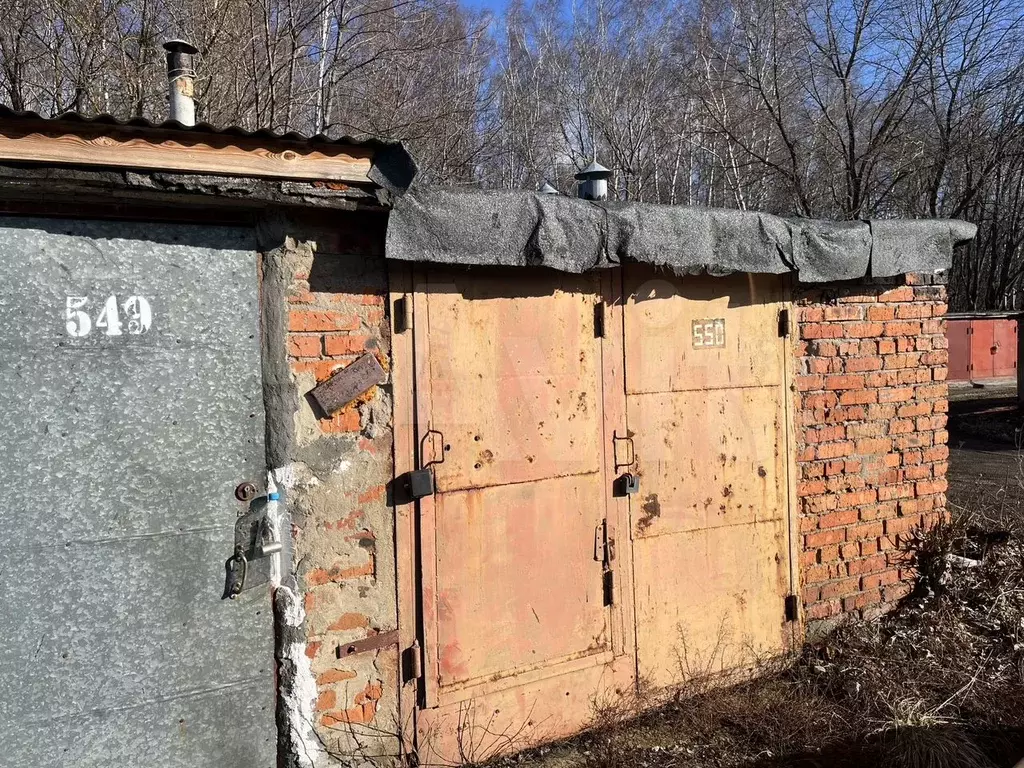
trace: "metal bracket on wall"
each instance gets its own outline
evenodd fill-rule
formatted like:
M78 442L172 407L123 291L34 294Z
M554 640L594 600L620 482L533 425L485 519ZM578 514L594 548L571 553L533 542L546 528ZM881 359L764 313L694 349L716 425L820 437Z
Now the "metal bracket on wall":
M336 646L336 657L339 659L358 654L370 651L378 650L386 647L399 644L399 635L398 630L391 630L343 645Z

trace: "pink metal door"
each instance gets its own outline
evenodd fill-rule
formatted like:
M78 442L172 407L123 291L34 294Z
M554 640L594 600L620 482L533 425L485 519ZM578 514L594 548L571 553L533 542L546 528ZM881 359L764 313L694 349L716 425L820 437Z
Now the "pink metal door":
M971 322L970 352L971 356L971 380L978 380L990 379L995 377L995 354L997 350L995 334L995 321L991 320L976 319Z
M948 378L952 381L968 381L971 376L971 348L970 341L971 319L950 319L947 323L948 357Z
M414 294L415 407L421 466L433 462L435 494L420 500L420 583L423 656L422 705L415 722L420 759L429 762L475 762L584 728L594 713L594 697L614 679L612 664L619 656L630 674L633 665L625 650L617 580L628 577L615 554L614 540L626 507L613 497L605 421L624 397L621 391L621 340L603 338L598 317L610 304L611 276L531 272L525 279L503 270L433 270L421 277ZM606 397L604 380L610 375L620 386Z
M949 355L949 380L954 381L982 381L995 378L1013 377L1017 374L1018 360L1018 319L1012 316L965 315L948 317L946 325Z
M714 673L744 674L758 658L783 652L791 645L793 628L784 609L787 595L794 591L789 484L792 457L787 424L787 372L791 359L787 341L778 329L790 308L779 277L737 274L726 277L697 276L676 278L639 265L626 267L624 309L627 411L640 490L630 498L639 677L658 687L674 685L692 677Z
M994 321L993 342L993 373L995 377L1011 377L1016 375L1017 367L1017 333L1018 327L1017 320L1009 318L1002 318Z

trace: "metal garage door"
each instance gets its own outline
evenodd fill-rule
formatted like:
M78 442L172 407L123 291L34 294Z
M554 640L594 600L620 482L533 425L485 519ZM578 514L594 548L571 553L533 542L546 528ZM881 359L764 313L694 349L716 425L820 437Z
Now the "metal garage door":
M5 538L0 554L0 747L4 764L38 768L96 766L180 766L184 768L269 768L275 764L271 612L266 587L247 591L236 601L223 599L226 560L233 552L237 516L246 510L234 497L235 487L247 479L262 487L264 425L259 351L257 262L250 233L238 229L11 218L0 220L0 415L4 437L0 450L5 489L0 515Z
M618 655L632 667L623 652L607 542L614 538L617 522L605 436L603 340L595 330L595 313L602 309L602 275L575 276L549 271L525 275L493 270L433 270L417 289L415 314L416 414L424 464L435 460L436 494L420 501L425 710L417 719L420 759L426 762L474 761L576 730L594 714L594 697L605 670Z
M779 312L784 308L781 278L740 274L724 277L672 277L643 266L626 267L624 317L627 421L637 463L629 470L640 477L639 493L630 496L639 678L662 687L690 677L736 670L765 654L779 653L788 643L791 629L785 618L784 601L791 588L786 392L787 346L779 331Z

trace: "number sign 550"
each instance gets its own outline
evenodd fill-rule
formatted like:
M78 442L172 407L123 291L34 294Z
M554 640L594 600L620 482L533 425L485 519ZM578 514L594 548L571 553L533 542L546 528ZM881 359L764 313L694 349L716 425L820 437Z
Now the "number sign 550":
M714 319L701 319L692 321L692 345L694 349L714 347L720 348L725 346L725 321L722 317Z
M111 295L104 300L94 321L89 314L91 297L68 296L66 300L65 318L67 333L73 337L84 337L90 334L94 328L103 330L107 336L132 335L141 335L149 330L152 320L152 313L149 301L143 296L130 296L120 305L115 295Z

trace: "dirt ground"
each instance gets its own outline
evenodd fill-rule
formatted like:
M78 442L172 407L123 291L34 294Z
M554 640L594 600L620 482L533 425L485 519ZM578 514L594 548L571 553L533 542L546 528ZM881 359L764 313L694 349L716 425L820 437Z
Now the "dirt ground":
M493 761L496 765L541 768L846 768L1024 768L1024 450L1024 411L1017 407L1015 382L1001 381L980 386L951 385L949 507L953 520L920 540L916 556L921 577L918 590L893 613L875 622L848 626L795 658L766 664L761 678L726 689L697 679L662 706L636 719L624 711L595 709L596 728L576 739Z
M1024 517L1024 436L1024 413L1017 404L1016 380L1004 379L984 383L980 388L964 382L950 385L949 447L950 453L948 498L951 505L958 507L982 507L999 516Z

